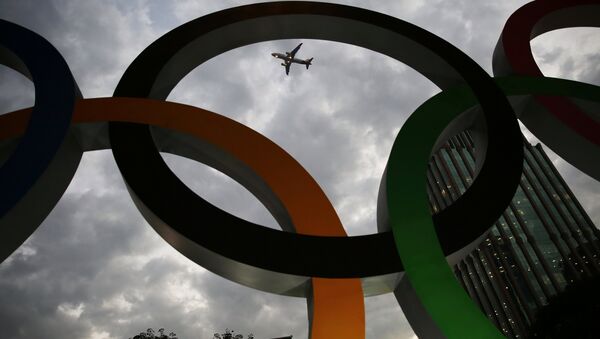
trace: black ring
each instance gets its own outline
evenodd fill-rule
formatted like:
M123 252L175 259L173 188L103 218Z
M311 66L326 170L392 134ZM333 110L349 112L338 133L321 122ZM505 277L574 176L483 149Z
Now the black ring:
M180 79L199 64L225 51L255 42L287 38L310 38L340 41L375 50L407 63L442 88L468 83L483 106L488 140L483 134L477 145L479 174L469 189L452 205L433 217L446 254L454 252L477 240L502 213L512 198L521 174L523 153L520 131L510 105L488 74L466 55L440 38L416 26L386 15L353 7L334 4L305 2L274 2L237 7L208 15L185 24L166 34L144 50L126 71L115 91L114 96L145 97L164 99ZM197 196L172 173L158 153L148 126L122 123L110 123L110 136L113 153L135 203L152 226L174 247L206 268L235 281L242 275L251 278L245 284L264 290L276 290L273 275L290 279L290 286L300 278L313 276L334 278L375 277L402 271L402 267L394 248L391 232L355 237L317 237L278 231L259 226L226 213ZM470 122L463 119L464 124L447 130L446 136L456 132ZM303 295L304 291L278 290L282 294Z

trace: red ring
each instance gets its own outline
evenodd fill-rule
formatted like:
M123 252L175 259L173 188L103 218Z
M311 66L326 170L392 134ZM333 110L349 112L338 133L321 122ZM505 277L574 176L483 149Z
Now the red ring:
M532 1L517 10L507 21L502 32L501 41L508 66L512 69L505 73L540 77L544 76L534 59L530 44L531 39L547 31L540 26L548 16L562 10L573 9L578 6L595 5L600 5L600 0L572 0L566 1L548 0ZM536 100L554 116L578 134L596 145L600 146L600 124L567 99L557 97L541 96L535 96ZM575 24L563 24L560 28L572 27L584 25L579 17L574 19ZM600 25L600 17L595 20L595 25Z

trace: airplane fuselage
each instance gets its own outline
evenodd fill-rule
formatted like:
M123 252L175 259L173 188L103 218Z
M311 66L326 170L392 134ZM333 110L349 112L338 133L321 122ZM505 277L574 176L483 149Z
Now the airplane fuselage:
M302 59L295 58L291 58L291 57L285 54L279 53L272 53L271 55L276 58L281 59L287 64L293 63L302 64L307 64L307 61Z

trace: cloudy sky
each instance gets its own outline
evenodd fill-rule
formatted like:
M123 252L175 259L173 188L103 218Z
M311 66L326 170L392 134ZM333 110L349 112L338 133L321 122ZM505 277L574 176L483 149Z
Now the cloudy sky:
M307 314L305 300L263 293L223 279L194 264L165 243L140 216L127 193L110 151L85 153L77 174L62 199L35 233L8 259L0 264L0 327L5 338L81 338L94 339L127 338L149 327L172 329L183 339L206 339L227 327L264 338L293 334L295 338L307 338ZM288 78L270 53L291 50L299 41L284 40L251 45L222 54L188 74L167 99L193 105L231 117L262 133L291 153L318 181L334 205L349 235L375 233L375 210L378 185L395 134L411 112L439 89L408 67L379 54L345 44L305 40L298 57L315 57L310 71L294 65ZM64 55L85 97L110 96L125 69L145 47L170 30L190 20L218 10L251 2L243 0L119 1L35 0L0 0L0 17L31 29L49 40ZM491 73L491 54L507 17L527 1L372 0L368 1L338 1L392 15L420 26L455 44ZM569 29L547 34L533 41L535 57L545 74L600 84L600 36L596 29ZM275 221L255 198L232 180L206 166L174 156L163 155L182 180L208 201L238 216L275 228ZM367 338L411 338L415 337L392 294L366 299ZM600 224L600 185L551 153L551 157L596 224ZM0 66L0 113L33 105L33 86L17 73Z

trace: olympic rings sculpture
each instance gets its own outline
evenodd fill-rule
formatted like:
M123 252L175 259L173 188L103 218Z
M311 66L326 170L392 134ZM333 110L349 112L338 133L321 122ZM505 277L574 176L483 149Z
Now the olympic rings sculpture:
M141 53L127 69L111 98L83 99L67 65L56 49L37 34L0 19L0 62L31 78L36 88L34 107L0 116L0 153L5 160L0 169L0 260L4 260L30 236L62 196L75 172L84 151L110 148L135 204L151 226L172 246L195 262L217 274L247 286L282 295L307 297L311 339L330 337L365 338L363 297L394 291L414 330L422 337L483 338L501 337L500 333L476 307L456 281L447 263L457 262L477 244L510 203L521 176L523 159L522 135L508 97L531 95L541 104L530 107L515 105L516 114L540 139L581 170L600 180L599 119L586 109L600 101L600 87L543 76L533 61L528 39L555 28L599 24L600 1L582 0L568 1L543 0L525 5L509 19L494 53L494 72L509 77L493 78L465 54L442 39L414 25L383 14L344 5L296 1L253 4L220 11L189 22L165 34ZM199 108L163 101L185 75L205 61L228 50L256 42L287 38L310 38L345 42L380 52L414 68L444 90L417 108L397 135L382 180L378 202L378 231L375 235L347 237L341 223L328 199L311 176L287 153L259 133L220 115ZM230 215L197 196L172 173L159 155L159 151L174 153L210 165L241 183L267 207L285 232L273 230ZM476 145L476 178L464 194L451 206L431 216L425 188L428 157L449 137L467 128L472 131ZM494 190L493 201L486 193Z

